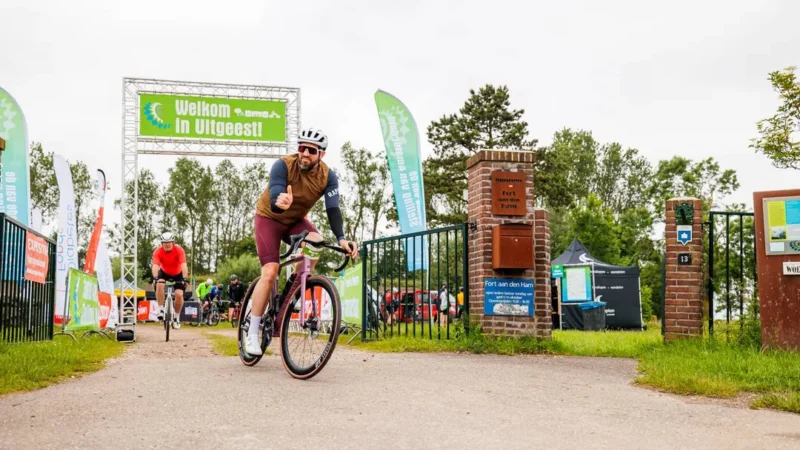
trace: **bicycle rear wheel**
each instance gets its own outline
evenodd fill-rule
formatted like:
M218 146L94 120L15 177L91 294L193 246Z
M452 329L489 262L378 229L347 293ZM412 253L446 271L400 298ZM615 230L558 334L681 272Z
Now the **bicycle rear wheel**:
M259 362L263 355L251 355L246 352L244 348L244 340L248 332L250 323L250 318L252 307L251 297L254 289L261 277L257 277L250 285L242 302L238 324L237 339L240 359L245 366L254 366ZM271 337L264 332L264 319L262 316L261 327L259 334L262 353L265 353Z
M308 379L319 373L331 358L337 342L341 323L341 309L339 295L334 285L327 277L313 276L307 280L305 292L296 292L289 305L283 309L283 316L281 320L281 356L286 369L293 378ZM301 318L299 313L294 313L294 307L301 297L306 301L305 311L306 317ZM316 303L316 310L311 306Z

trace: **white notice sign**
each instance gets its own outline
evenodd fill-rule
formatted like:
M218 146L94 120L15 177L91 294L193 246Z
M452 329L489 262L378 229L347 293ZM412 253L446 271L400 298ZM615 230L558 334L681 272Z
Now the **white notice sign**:
M800 262L783 262L783 275L796 275L800 276Z

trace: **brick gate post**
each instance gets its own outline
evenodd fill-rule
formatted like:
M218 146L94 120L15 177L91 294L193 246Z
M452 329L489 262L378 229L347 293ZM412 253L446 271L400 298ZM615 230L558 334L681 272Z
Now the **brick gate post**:
M478 227L470 233L469 246L469 312L471 317L479 322L485 332L498 335L533 335L539 337L550 337L552 328L550 290L550 232L548 211L534 207L534 170L535 154L531 152L504 150L482 150L467 160L468 182L468 221ZM500 279L499 284L506 283L509 290L524 289L529 293L531 280L533 284L533 309L518 309L511 315L507 315L509 310L500 308L486 312L486 278ZM493 233L499 233L503 228L496 228L507 224L517 224L508 247L504 247L505 255L525 247L522 258L529 257L531 261L519 264L533 268L521 269L493 269L493 257L500 249L493 247ZM497 291L490 293L490 301L498 301ZM514 172L501 179L497 171ZM501 182L512 178L513 186ZM493 183L493 172L497 175ZM504 185L508 190L502 191Z
M666 201L666 270L664 308L665 340L702 336L703 326L703 240L702 217L702 201L696 198L674 198Z

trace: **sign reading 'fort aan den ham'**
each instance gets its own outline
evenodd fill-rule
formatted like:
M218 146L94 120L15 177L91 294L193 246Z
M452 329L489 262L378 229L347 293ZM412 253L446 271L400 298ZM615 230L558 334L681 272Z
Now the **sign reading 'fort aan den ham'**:
M492 215L519 216L526 216L526 201L525 176L523 172L499 171L492 171Z

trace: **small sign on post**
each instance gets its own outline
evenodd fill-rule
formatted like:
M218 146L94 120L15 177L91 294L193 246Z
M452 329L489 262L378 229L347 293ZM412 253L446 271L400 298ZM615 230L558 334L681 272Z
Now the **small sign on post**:
M677 242L685 246L692 241L692 225L677 225Z
M680 253L682 254L678 254L678 265L691 265L692 263L692 257L690 253Z
M526 279L516 279L484 278L484 314L488 316L533 316L534 308L534 281Z
M563 265L553 265L551 268L551 278L557 279L559 278L563 278L564 276L564 269Z
M800 262L783 262L783 275L796 275L800 276Z

